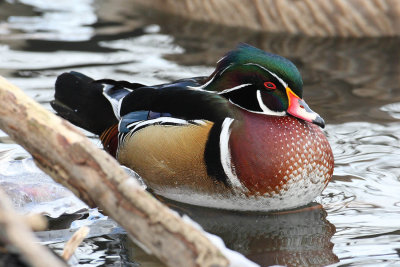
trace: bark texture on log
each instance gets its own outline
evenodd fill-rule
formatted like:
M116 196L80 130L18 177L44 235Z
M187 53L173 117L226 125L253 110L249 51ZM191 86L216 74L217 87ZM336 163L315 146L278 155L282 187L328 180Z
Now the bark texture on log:
M396 0L300 0L296 1L290 0L176 0L135 0L141 5L161 11L185 17L191 19L238 27L243 27L255 30L296 34L302 34L313 36L370 37L387 36L400 36L400 1Z
M53 254L49 249L39 244L39 240L35 237L28 225L24 223L22 215L17 214L14 210L11 202L5 193L0 188L0 239L5 245L13 250L16 250L24 259L28 263L32 266L37 267L51 266L58 267L66 267L67 265Z
M96 147L70 123L51 113L29 98L19 89L0 77L0 128L31 153L38 166L57 181L71 190L91 207L98 206L121 225L130 235L140 242L161 260L170 266L228 266L229 262L215 246L199 231L192 226L183 222L181 218L167 208L139 186L137 182L125 173L114 158Z

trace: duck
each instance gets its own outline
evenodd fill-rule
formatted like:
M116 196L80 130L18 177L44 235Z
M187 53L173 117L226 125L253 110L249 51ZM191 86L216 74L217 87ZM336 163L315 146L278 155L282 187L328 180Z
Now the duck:
M72 71L61 74L56 80L54 100L50 103L56 113L79 127L99 136L105 150L123 165L135 171L153 194L176 201L199 206L240 211L265 211L293 209L311 203L324 189L333 176L334 160L332 150L323 130L326 122L309 107L303 98L303 82L300 72L291 61L281 56L267 52L247 44L240 44L217 62L215 70L209 75L182 79L168 83L150 86L137 83L107 79L96 80L81 73Z

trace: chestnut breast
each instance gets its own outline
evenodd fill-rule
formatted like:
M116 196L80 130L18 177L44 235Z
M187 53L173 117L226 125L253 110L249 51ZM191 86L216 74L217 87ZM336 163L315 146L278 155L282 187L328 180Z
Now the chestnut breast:
M231 133L229 144L232 164L239 179L245 187L248 195L281 195L285 191L301 189L307 191L320 190L326 187L333 174L334 161L331 148L322 130L316 125L288 116L269 116L256 114L243 111L242 120L236 121L232 124Z

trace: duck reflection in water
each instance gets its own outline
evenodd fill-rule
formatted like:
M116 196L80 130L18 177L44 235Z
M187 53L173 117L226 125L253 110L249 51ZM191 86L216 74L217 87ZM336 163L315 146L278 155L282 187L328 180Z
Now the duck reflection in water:
M232 211L207 208L180 203L165 199L161 199L165 202L172 208L181 214L185 214L201 225L207 232L220 236L224 241L227 247L241 253L251 260L257 263L261 266L279 265L290 266L324 266L338 262L338 258L333 251L333 244L330 240L336 231L336 227L327 220L327 213L321 205L314 202L299 209L277 212L261 213Z

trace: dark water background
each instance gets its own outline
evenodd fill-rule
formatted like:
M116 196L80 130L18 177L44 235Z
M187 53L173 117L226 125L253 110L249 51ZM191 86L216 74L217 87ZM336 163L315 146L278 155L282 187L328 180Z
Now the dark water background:
M310 106L327 121L326 132L335 156L334 178L317 202L305 209L278 214L250 214L211 210L180 205L179 210L187 213L209 231L220 235L227 245L264 266L275 264L298 266L320 266L332 264L336 266L400 266L400 38L360 39L326 39L253 32L246 29L230 28L179 19L139 8L131 1L60 0L56 1L24 0L16 1L0 1L0 74L18 86L49 110L56 76L65 71L77 70L95 78L111 78L149 84L165 82L181 78L210 74L217 60L241 41L291 59L299 68L304 80L304 96ZM77 263L93 266L103 265L162 266L159 262L131 243L121 229L109 222L112 231L88 239L79 250ZM68 219L62 225L56 220L51 224L52 230L40 233L40 238L56 250L63 247L62 236L69 231ZM17 160L31 157L0 130L0 152L12 149L11 158ZM86 134L98 144L96 137Z

